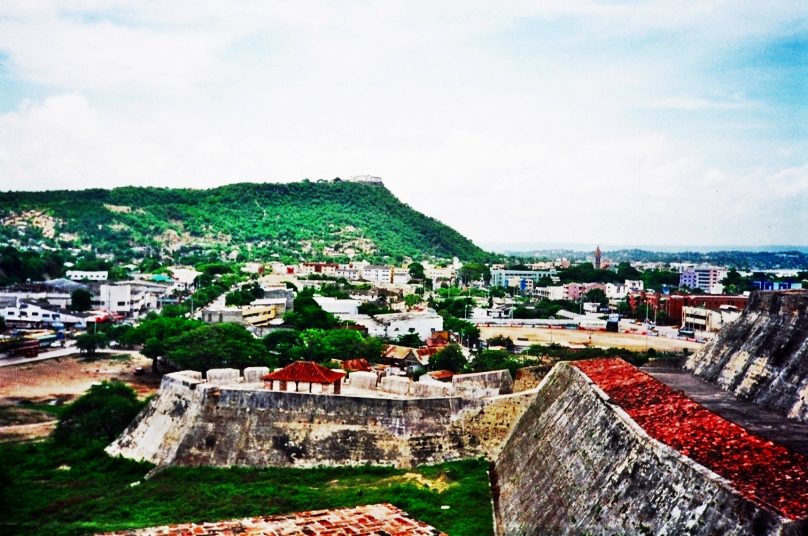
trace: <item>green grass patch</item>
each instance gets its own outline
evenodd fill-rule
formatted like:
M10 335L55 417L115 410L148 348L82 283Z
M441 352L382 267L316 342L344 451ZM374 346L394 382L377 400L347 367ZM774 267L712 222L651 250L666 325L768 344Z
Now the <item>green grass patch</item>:
M379 467L292 469L213 468L203 467L166 469L147 481L144 477L152 465L107 457L99 445L82 448L69 448L50 441L0 445L0 534L27 534L72 535L185 522L213 521L246 516L268 515L315 509L346 507L389 501L415 517L451 535L483 535L492 533L492 517L486 461L468 460L408 470Z

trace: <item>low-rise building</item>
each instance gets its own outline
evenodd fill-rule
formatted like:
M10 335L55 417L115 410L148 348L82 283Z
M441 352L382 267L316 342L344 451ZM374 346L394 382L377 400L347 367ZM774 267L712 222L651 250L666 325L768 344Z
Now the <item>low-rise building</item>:
M85 321L84 317L79 316L48 308L35 304L17 300L12 303L6 303L0 306L0 315L8 325L29 326L51 326L55 324L62 324L68 326L81 326L85 325Z
M314 296L314 299L323 310L329 313L337 315L342 314L354 315L358 314L358 308L361 303L359 300L349 299L341 299L330 297L318 296Z
M527 290L532 289L534 284L544 277L552 278L557 275L557 270L553 268L542 270L521 270L491 269L491 286L506 287L518 287Z
M416 333L420 339L424 340L431 336L433 332L443 331L443 318L430 308L424 311L420 311L377 315L373 318L385 328L385 336L389 339L394 340L403 335L410 333Z
M99 282L108 280L108 271L92 271L70 270L66 270L66 278L73 281L94 281Z

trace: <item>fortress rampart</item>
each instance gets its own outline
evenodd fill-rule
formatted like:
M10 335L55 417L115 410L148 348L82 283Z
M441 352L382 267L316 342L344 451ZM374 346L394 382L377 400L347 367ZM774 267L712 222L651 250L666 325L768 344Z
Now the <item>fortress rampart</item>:
M734 535L805 534L808 528L803 501L808 489L808 481L803 474L795 492L779 489L782 478L762 483L760 488L750 485L738 486L675 449L653 438L584 372L571 363L559 363L543 381L536 398L517 424L495 462L494 495L497 533L511 535L538 534L577 534ZM781 494L783 508L774 507L755 493L760 489ZM676 429L676 421L649 414L652 422L664 421L661 427ZM725 443L717 447L728 453L734 452L735 446ZM697 438L696 443L715 447L715 439L702 441ZM799 473L800 466L792 466L788 470Z
M404 467L478 456L495 458L513 424L535 396L535 390L512 394L476 397L451 396L433 397L318 394L267 390L257 383L221 383L227 374L217 373L215 382L204 381L199 373L186 371L166 375L156 396L120 437L107 448L108 453L159 464L228 466L232 465L305 467L336 465L380 464ZM491 376L468 380L466 391L491 393Z
M684 368L734 394L793 419L808 423L808 291L786 291L782 292L756 292L751 295L747 307L740 318L724 327L715 338L687 360Z

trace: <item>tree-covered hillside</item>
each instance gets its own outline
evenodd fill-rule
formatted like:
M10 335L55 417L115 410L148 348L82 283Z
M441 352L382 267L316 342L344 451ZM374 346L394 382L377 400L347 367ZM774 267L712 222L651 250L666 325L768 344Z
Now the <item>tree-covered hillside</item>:
M6 238L42 238L56 241L63 245L90 245L98 252L109 252L124 256L134 248L147 247L166 254L199 250L237 251L243 258L326 259L366 258L371 259L434 256L475 260L487 256L483 251L456 231L402 203L383 186L334 180L330 182L303 182L279 184L240 183L207 190L128 187L107 190L97 189L77 191L17 192L0 193L0 216Z

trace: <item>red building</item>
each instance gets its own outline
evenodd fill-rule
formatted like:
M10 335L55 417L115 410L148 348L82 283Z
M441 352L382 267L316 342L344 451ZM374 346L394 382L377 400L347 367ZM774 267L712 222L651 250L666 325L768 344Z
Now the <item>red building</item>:
M681 324L683 316L683 307L701 307L711 310L717 310L723 305L731 305L741 310L745 309L749 296L739 295L666 295L659 293L650 293L641 292L628 295L628 301L632 311L636 311L639 306L641 314L643 308L648 307L648 318L653 320L655 312L665 312L671 324Z

